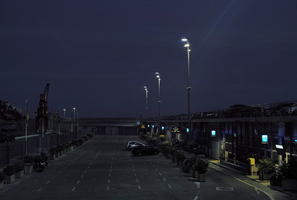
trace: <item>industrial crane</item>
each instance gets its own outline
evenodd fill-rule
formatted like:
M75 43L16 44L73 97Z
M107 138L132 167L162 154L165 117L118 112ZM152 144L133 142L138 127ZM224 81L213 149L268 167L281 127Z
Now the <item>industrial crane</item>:
M47 83L43 93L41 94L40 95L39 105L38 107L36 119L36 129L37 133L39 133L44 134L48 128L48 97L50 84L48 83Z

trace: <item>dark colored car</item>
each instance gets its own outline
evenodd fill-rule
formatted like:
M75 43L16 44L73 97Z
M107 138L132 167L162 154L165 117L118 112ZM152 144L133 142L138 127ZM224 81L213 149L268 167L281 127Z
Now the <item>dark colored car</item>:
M159 153L159 149L153 146L149 145L146 145L142 146L138 146L132 149L132 151L131 151L133 156L149 155L155 155Z

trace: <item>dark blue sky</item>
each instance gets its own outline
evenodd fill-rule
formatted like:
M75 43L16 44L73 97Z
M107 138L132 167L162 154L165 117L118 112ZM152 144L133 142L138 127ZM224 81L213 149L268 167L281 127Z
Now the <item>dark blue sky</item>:
M259 104L297 99L297 86L296 82L297 66L297 0L190 0L186 1L170 0L67 0L36 1L30 0L1 0L0 8L0 99L6 100L19 107L23 107L26 98L30 100L30 110L35 112L39 97L47 82L51 83L49 99L50 111L60 111L64 107L69 108L74 106L78 108L81 116L137 116L144 112L144 84L148 85L150 92L150 114L157 114L156 96L157 84L153 72L160 71L162 79L162 114L184 113L186 111L185 74L186 60L185 51L180 42L182 36L189 36L192 47L192 91L193 111L203 111L221 108L234 104Z

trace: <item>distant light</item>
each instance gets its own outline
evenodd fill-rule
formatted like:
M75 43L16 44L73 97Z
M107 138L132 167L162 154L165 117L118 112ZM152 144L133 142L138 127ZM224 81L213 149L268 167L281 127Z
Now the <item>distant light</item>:
M149 127L150 127L150 125L146 125Z
M186 47L190 47L190 45L191 44L187 43L183 46Z
M188 128L186 128L186 132L189 133L190 131L190 129Z
M137 121L137 125L140 125L140 121Z
M73 108L74 112L76 109L74 106Z
M216 136L216 131L214 130L211 131L211 136L214 136L212 137Z
M154 128L154 125L152 125L152 128Z
M262 135L262 144L267 144L268 142L268 135Z
M160 75L159 72L155 72L155 75L157 79L160 79Z
M188 39L186 38L182 38L181 41L184 42L188 42Z
M294 142L297 143L297 139L295 139Z
M284 149L283 146L284 145L275 145L277 149Z
M163 130L165 130L165 127L163 126L160 128Z

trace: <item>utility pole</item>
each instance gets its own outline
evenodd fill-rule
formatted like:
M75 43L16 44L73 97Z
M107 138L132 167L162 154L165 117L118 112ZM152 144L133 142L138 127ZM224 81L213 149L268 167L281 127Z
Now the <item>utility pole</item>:
M28 108L28 100L26 100L25 103L26 107L25 112L25 154L27 157L28 153L28 123L29 119Z

